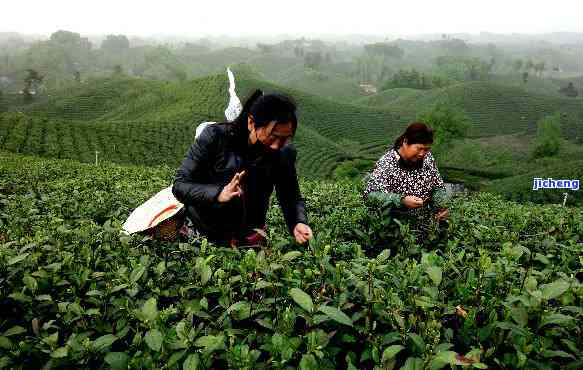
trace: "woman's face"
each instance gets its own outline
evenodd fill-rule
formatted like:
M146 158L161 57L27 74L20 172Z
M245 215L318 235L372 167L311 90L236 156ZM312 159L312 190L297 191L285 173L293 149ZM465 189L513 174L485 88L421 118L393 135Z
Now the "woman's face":
M407 143L406 139L405 139L399 151L402 157L406 160L412 162L416 162L423 161L427 154L431 149L431 144L419 144L421 143L409 144Z
M255 124L252 118L250 116L249 123L249 129L250 133L249 140L252 145L259 141L271 150L276 151L282 148L290 141L293 135L293 126L291 122L285 123L278 123L272 122L265 126L257 128L255 128Z

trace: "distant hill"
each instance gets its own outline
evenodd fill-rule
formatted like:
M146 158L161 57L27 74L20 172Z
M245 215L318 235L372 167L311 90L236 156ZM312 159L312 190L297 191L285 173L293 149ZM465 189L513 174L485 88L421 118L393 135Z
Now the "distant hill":
M174 166L179 164L192 141L194 129L201 121L224 121L224 110L228 101L226 74L206 77L183 83L153 81L131 78L93 80L79 87L58 93L41 102L29 106L23 114L5 114L0 121L0 148L15 152L60 158L69 158L89 162L94 161L97 153L98 159L121 163L151 165L166 164ZM298 165L300 173L306 177L328 177L336 165L343 161L380 154L406 122L388 111L340 103L264 81L250 79L243 73L237 76L238 92L242 99L258 86L267 91L280 91L291 95L298 103L301 122L295 142L299 151Z
M360 88L356 81L349 79L342 75L324 70L314 70L300 66L296 66L281 74L277 82L279 84L301 90L326 98L344 102L350 102L363 96Z
M275 52L264 52L238 47L232 47L201 54L197 56L195 63L189 63L188 72L194 76L205 76L211 74L221 73L228 65L234 70L240 70L253 73L255 78L267 80L277 84L305 91L315 95L344 102L348 102L363 96L357 82L348 77L345 66L332 63L325 63L317 69L306 68L302 57L285 56Z
M374 95L360 98L352 102L357 105L361 105L373 107L381 107L394 106L398 105L400 101L405 100L414 99L427 93L427 90L422 90L410 88L395 88L384 90Z
M565 161L561 163L554 162L547 167L542 167L532 171L509 177L493 181L483 188L486 191L495 192L503 195L508 199L522 202L527 201L538 203L556 203L561 204L564 199L564 195L566 192L568 204L580 204L583 200L583 193L580 188L576 190L562 189L541 189L534 191L532 190L533 182L533 178L552 178L556 180L562 179L571 180L583 180L583 160L577 160Z
M356 101L355 103L391 110L407 120L412 120L420 113L440 101L447 102L465 111L470 117L474 124L470 132L470 137L477 137L510 134L518 132L534 133L537 121L543 117L558 112L564 113L563 128L565 135L574 136L580 131L583 124L583 98L570 98L545 94L536 94L519 87L490 82L468 82L454 85L439 89L411 91L411 89L394 89L381 92L377 95Z

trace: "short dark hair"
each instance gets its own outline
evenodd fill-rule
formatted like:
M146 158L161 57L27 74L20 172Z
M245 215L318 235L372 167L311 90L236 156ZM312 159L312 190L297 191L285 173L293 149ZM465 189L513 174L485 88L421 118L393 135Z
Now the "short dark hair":
M395 149L401 147L406 138L408 144L432 144L434 136L434 131L431 127L424 123L420 122L416 122L409 124L404 133L399 136L396 140L394 144Z

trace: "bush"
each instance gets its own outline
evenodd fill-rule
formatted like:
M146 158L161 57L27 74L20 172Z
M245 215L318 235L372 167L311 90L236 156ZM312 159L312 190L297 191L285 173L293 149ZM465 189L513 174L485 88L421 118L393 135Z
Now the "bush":
M279 207L269 207L269 248L259 250L220 248L200 239L191 243L172 243L121 235L119 228L132 209L168 183L174 168L97 166L62 160L48 160L0 153L0 368L21 369L134 369L251 368L255 369L420 368L445 369L458 363L473 368L579 369L582 358L583 289L581 256L583 217L579 209L556 206L519 205L485 193L452 201L447 241L430 250L418 244L409 225L384 222L380 217L372 217L362 202L361 187L349 182L301 182L315 234L308 247L299 247L283 236L286 228ZM383 252L369 256L371 247Z
M406 70L401 69L392 76L390 80L386 82L382 89L383 90L395 88L429 89L443 87L449 85L451 81L446 77L420 72L414 69Z
M558 113L557 114L543 118L537 124L537 135L531 153L534 158L538 158L552 156L558 154L560 149L562 138L560 123L561 119Z
M363 175L366 171L371 169L374 164L371 160L354 160L352 161L347 161L340 164L334 169L333 176L336 179L356 179Z
M431 126L435 131L434 145L438 147L455 139L460 139L466 136L472 124L470 118L462 111L444 102L437 102L432 108L418 116L418 120Z

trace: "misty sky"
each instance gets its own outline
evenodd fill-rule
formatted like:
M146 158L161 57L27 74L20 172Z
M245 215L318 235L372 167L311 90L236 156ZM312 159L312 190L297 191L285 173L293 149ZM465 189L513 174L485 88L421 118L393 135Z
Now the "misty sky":
M34 1L12 0L0 0L0 32L12 31L29 34L49 34L60 29L78 32L84 35L106 34L149 35L177 35L194 36L227 34L233 36L295 34L301 35L320 34L358 34L403 35L434 33L478 32L483 31L506 33L583 32L583 0L559 0L540 2L533 0L441 0L426 1L412 0L354 0L350 1L294 0L282 1L248 0L232 1L210 0L192 0L188 1L172 0L153 1L117 0L38 0Z

